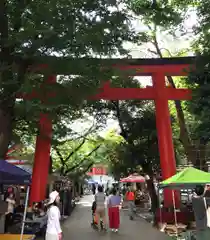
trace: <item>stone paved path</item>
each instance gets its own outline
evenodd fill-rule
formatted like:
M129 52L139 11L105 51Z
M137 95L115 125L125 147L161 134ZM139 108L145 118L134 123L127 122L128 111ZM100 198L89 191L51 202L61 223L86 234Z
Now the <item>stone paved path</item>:
M104 233L93 230L90 225L91 221L91 207L93 199L93 196L84 196L80 201L70 217L63 225L64 240L99 240L97 239L106 240L112 240L110 239L117 240L117 239L124 240L138 240L136 239L143 240L167 240L172 239L152 227L151 225L141 218L135 219L135 221L130 221L128 215L128 211L121 211L121 225L119 233L114 233L110 232Z

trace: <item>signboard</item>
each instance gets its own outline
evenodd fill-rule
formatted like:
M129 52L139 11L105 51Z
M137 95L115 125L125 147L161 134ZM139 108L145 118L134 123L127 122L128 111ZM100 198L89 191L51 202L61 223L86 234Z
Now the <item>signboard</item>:
M107 175L107 172L105 167L103 166L95 166L95 168L94 166L88 174L89 175Z

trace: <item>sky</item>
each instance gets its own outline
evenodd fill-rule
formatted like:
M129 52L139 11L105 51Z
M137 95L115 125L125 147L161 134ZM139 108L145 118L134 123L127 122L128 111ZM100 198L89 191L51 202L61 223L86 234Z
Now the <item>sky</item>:
M193 9L189 12L189 16L186 20L184 24L185 27L188 31L188 33L183 35L179 38L175 39L171 36L167 35L163 32L163 33L158 34L158 42L161 48L169 49L172 54L177 52L183 49L189 48L191 43L196 38L192 33L192 27L197 23L197 17L195 12ZM154 50L154 46L150 43L144 44L140 46L130 43L124 43L124 47L129 50L130 54L131 54L132 58L153 58L157 56L148 51L148 49ZM94 118L90 117L86 123L77 121L71 126L76 132L81 133L88 129L92 125ZM105 135L108 130L114 129L119 130L118 122L112 119L107 119L107 126L104 130L99 133L102 137ZM152 85L151 77L136 77L140 82L143 87L148 85ZM137 19L132 21L133 27L138 31L142 31L146 27ZM188 52L188 56L193 55L191 52ZM180 32L177 32L177 35L180 35Z

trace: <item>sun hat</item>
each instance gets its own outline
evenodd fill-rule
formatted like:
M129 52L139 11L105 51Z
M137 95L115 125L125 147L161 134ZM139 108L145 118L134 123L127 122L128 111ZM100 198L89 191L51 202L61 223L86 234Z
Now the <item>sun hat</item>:
M49 196L49 200L48 205L54 203L56 199L59 195L60 194L56 191L52 191L54 192L51 192Z

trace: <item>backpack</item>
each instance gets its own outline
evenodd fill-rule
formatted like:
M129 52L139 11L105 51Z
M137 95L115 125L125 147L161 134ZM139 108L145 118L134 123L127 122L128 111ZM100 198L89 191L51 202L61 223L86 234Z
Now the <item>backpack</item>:
M96 201L94 201L92 205L92 211L95 212L96 208Z

